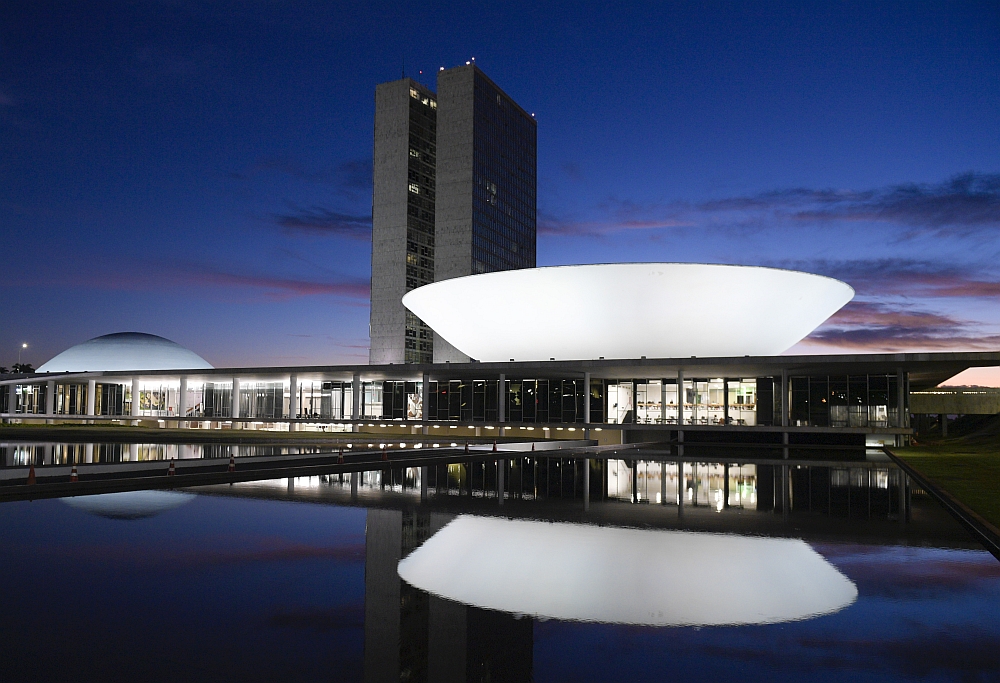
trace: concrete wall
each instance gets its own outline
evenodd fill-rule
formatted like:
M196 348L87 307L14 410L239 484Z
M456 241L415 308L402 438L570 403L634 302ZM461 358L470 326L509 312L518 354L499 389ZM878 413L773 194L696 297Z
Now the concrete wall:
M948 414L971 415L990 415L1000 413L1000 389L944 389L940 388L919 392L911 392L909 396L909 412L913 414Z
M428 90L408 79L397 80L376 86L373 167L373 223L370 330L371 337L370 364L404 363L406 309L401 302L406 286L406 260L409 146L410 87L429 94Z
M465 66L438 72L438 121L437 196L435 222L435 280L439 281L472 274L473 158L474 130L474 66ZM434 362L468 362L469 358L438 335L434 337Z

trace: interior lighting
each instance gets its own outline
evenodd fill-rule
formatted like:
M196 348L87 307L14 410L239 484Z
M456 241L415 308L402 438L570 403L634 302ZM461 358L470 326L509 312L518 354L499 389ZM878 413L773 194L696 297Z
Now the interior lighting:
M366 446L368 446L368 448L373 448L374 446L374 444L370 443Z
M599 431L603 431L602 428L598 427L597 429L596 427L594 431L601 432Z
M567 428L569 429L567 430L572 432L577 430L574 428Z
M563 429L562 427L558 427L556 428L558 431L562 431Z
M455 425L450 425L449 428L451 429L455 429L458 427Z
M422 448L423 444L421 443L417 443L412 447L417 448Z
M439 448L441 444L435 443L433 444L433 448Z
M405 442L401 442L399 445L400 448L404 448L406 447L406 443Z
M458 445L454 442L450 444L451 447L455 447Z
M528 432L529 431L533 431L534 429L534 427L527 427Z

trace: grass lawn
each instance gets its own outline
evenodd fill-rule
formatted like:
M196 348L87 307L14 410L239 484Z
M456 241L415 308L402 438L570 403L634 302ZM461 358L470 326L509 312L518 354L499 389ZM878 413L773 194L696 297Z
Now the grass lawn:
M904 448L892 449L898 456L939 486L947 491L996 527L1000 529L1000 437L992 436L988 438L969 438L947 439L930 442L919 441L920 445Z

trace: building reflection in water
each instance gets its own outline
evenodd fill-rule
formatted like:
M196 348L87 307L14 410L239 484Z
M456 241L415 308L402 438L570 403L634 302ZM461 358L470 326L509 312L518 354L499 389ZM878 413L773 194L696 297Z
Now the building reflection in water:
M688 531L639 529L464 515L454 520L399 563L399 573L406 582L434 594L472 605L550 619L651 626L709 626L777 623L805 619L839 611L855 601L858 591L852 582L802 540ZM675 589L696 577L699 583L730 589L704 592Z
M410 681L456 682L461 681L531 681L533 656L533 620L497 611L476 608L431 595L401 580L397 570L397 564L455 517L449 514L377 509L367 511L365 597L365 640L364 667L366 683Z
M182 492L154 490L139 490L122 492L59 498L61 502L71 507L99 516L114 519L139 519L148 518L191 502L196 498L195 494Z
M317 446L248 445L224 444L111 443L0 443L0 451L4 452L5 458L3 462L5 467L23 467L33 464L37 466L152 461L164 461L178 459L226 459L232 457L274 456L330 452Z

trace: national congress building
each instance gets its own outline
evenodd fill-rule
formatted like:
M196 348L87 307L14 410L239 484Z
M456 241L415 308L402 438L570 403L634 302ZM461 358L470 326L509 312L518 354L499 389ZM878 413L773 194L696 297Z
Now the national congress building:
M786 444L899 442L912 433L911 414L942 412L926 404L928 390L969 367L1000 365L1000 353L924 353L836 355L782 355L854 296L847 284L809 273L736 265L649 263L536 268L536 121L473 63L438 72L436 92L409 78L381 84L375 92L372 285L369 365L217 368L169 340L140 333L117 333L90 340L57 355L34 374L0 377L0 414L6 421L127 422L166 426L379 433L414 436L425 444L504 436L532 440L588 437L607 444L643 441ZM690 292L714 292L710 305Z

